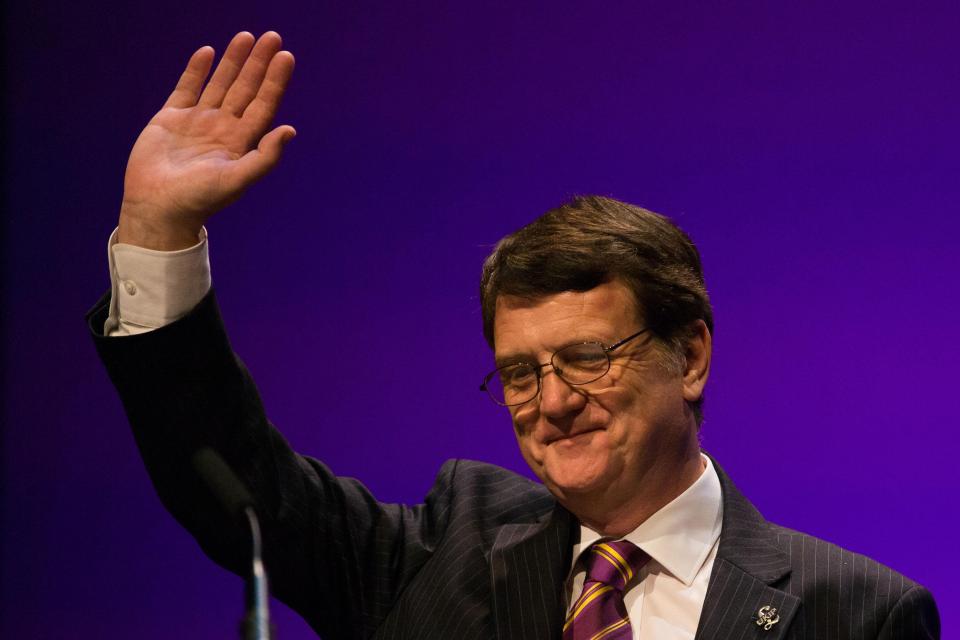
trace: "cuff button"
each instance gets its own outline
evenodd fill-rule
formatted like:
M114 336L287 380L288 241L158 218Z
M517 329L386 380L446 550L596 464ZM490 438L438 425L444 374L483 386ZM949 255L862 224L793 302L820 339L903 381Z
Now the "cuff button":
M127 280L122 283L127 294L132 296L137 293L137 288L136 283L130 280Z

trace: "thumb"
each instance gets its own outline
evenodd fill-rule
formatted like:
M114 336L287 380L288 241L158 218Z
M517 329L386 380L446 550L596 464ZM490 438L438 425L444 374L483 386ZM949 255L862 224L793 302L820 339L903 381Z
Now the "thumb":
M273 169L280 160L283 150L287 143L295 137L296 131L292 126L282 125L270 131L262 137L256 149L251 150L238 159L229 172L228 180L235 183L240 189L244 189Z

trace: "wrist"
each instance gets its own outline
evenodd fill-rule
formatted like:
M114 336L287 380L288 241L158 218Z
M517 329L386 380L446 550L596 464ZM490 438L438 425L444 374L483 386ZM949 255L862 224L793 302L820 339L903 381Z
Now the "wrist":
M134 208L125 204L121 206L117 235L117 242L159 251L172 251L184 249L194 246L199 242L199 234L202 227L202 222L196 225L180 223L176 224L160 221L138 212Z

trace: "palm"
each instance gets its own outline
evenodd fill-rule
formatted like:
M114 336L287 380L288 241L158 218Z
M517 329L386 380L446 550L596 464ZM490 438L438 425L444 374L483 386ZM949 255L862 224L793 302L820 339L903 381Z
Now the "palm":
M163 109L154 117L141 134L131 152L125 184L126 194L142 194L143 198L158 202L165 202L169 211L191 216L202 216L208 210L221 208L243 190L233 166L256 142L258 133L233 116L216 110L194 107L186 109Z
M240 34L233 39L209 82L204 88L204 80L212 64L213 52L208 48L199 49L191 59L178 85L164 106L147 125L135 143L128 162L124 188L124 206L130 215L161 219L164 224L199 226L211 215L240 196L247 187L272 168L278 161L283 142L294 135L291 126L278 127L266 134L293 70L293 57L287 52L280 52L280 36L268 32L254 45L252 35Z

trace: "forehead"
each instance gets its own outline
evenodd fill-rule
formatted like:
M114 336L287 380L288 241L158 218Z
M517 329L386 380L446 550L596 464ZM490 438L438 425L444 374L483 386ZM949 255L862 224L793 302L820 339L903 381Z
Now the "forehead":
M511 354L534 353L553 350L579 340L594 340L609 342L634 332L639 328L639 313L632 291L618 279L583 292L570 291L533 298L504 295L497 298L494 322L494 341L496 358L500 358Z

